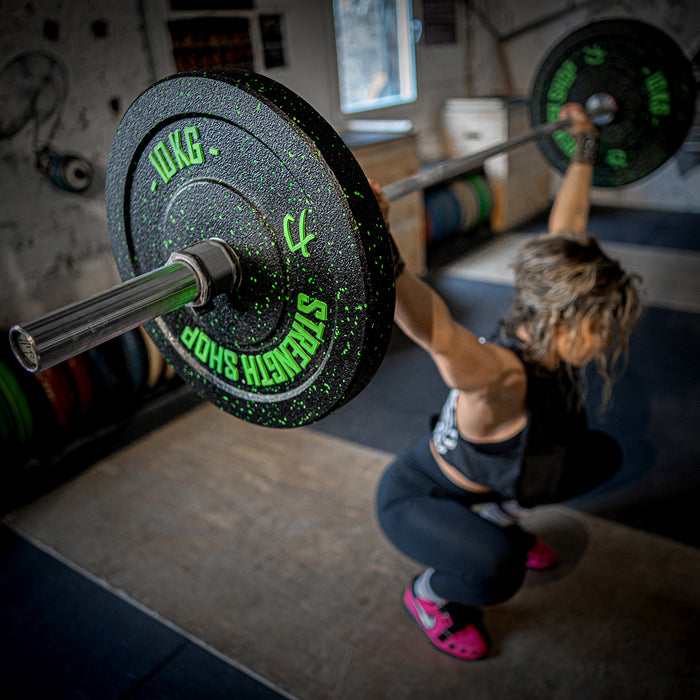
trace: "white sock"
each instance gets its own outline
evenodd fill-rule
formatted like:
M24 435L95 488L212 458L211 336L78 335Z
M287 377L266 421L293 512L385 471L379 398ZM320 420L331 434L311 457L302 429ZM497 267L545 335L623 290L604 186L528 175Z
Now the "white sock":
M512 499L510 500L500 502L501 508L507 513L518 519L524 515L527 510L520 506L516 499Z
M516 524L523 510L514 500L499 502L491 502L481 505L476 512L483 518L503 528Z
M414 583L413 588L414 595L419 598L429 601L439 606L445 605L449 600L442 598L435 593L430 585L430 579L435 572L435 568L429 568L418 577Z

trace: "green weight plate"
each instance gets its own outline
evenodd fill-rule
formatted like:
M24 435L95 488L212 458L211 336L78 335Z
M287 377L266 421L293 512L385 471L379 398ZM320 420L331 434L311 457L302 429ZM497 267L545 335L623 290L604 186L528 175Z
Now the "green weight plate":
M476 191L479 201L479 214L477 223L481 224L486 222L490 219L494 204L492 191L487 179L482 174L476 174L469 177L467 181Z
M16 423L12 412L3 392L2 387L0 387L0 448L8 448L14 446L17 436L17 432Z
M676 152L684 140L693 121L696 89L691 63L672 39L656 27L630 18L597 21L575 31L558 43L542 62L536 74L531 93L531 120L533 127L556 121L561 107L568 101L586 105L590 97L597 94L611 94L618 104L617 114L610 124L600 126L600 153L594 171L594 185L602 187L621 186L640 180L656 170ZM573 139L562 130L539 142L540 148L552 165L564 173L574 146Z
M178 74L155 84L135 100L122 119L110 154L106 191L108 219L114 252L123 280L164 265L172 252L209 237L221 237L234 248L242 266L242 282L237 294L217 296L209 313L200 314L186 306L146 325L150 335L170 365L208 401L246 421L273 427L295 427L317 421L345 403L366 385L379 367L389 342L394 310L394 280L389 243L377 202L359 165L327 122L298 96L266 77L235 70Z
M31 409L22 389L11 370L4 362L0 362L0 386L13 413L17 429L17 433L21 444L26 444L30 439L33 433L33 423Z
M4 406L2 410L3 420L7 426L9 444L16 444L21 441L24 430L23 422L17 410L13 393L4 380L4 376L0 375L0 397Z
M44 454L52 449L53 429L55 422L53 411L43 390L36 380L36 376L25 371L17 362L8 345L8 346L0 348L0 361L7 367L15 381L19 391L20 400L28 412L28 418L22 419L22 423L29 427L27 433L28 439L23 446L22 453L23 458L27 456L27 450L30 446L33 455Z

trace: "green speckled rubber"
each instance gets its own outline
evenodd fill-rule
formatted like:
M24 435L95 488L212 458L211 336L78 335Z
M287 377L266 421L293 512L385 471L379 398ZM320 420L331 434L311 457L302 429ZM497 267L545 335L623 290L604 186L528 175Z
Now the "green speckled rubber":
M681 146L693 122L696 88L691 62L671 38L658 28L637 20L623 18L590 23L568 35L549 52L536 72L531 92L531 121L534 127L557 120L561 107L569 101L585 105L593 94L611 94L619 106L614 120L609 124L600 126L600 150L594 169L593 185L600 187L624 186L642 179L663 165ZM574 146L574 139L561 129L537 144L550 162L563 173L567 169Z
M391 331L394 306L394 279L391 255L381 213L363 172L339 136L311 106L280 84L259 75L234 70L175 75L151 86L131 105L120 125L110 154L106 192L108 220L114 253L123 280L165 264L172 252L214 235L227 241L236 251L242 267L242 284L236 295L216 297L211 312L201 315L186 306L147 325L148 333L174 369L206 399L243 420L271 427L296 427L315 422L340 407L367 385L384 358Z

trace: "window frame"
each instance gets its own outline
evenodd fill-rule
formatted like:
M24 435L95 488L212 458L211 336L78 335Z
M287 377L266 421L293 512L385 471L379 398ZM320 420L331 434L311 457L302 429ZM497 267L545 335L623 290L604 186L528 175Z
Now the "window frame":
M339 51L335 7L340 0L334 0L331 9L331 16L334 30L333 47L335 56L338 102L338 110L344 119L351 119L356 116L372 113L378 116L386 114L386 110L397 108L416 102L418 98L416 55L413 31L413 15L412 0L394 0L397 16L397 54L399 70L399 91L390 95L373 99L368 101L346 102L342 88L342 59Z

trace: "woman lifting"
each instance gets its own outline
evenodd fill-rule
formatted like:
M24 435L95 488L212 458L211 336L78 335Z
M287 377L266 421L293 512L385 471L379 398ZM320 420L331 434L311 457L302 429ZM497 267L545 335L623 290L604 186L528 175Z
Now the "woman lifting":
M438 649L461 659L477 659L488 653L489 641L482 624L480 607L507 601L521 587L527 568L547 568L555 563L555 551L516 524L522 508L565 500L587 491L615 475L623 457L613 437L588 429L579 371L593 361L604 379L603 402L610 398L611 370L624 352L641 312L639 282L603 253L595 239L586 233L593 169L598 147L598 132L580 105L566 104L559 117L573 119L569 132L577 144L550 214L548 233L533 237L522 246L515 261L515 291L512 311L490 343L457 323L436 291L404 267L396 250L397 294L395 321L406 334L431 355L450 391L441 413L409 452L397 458L384 473L377 491L377 517L386 536L400 551L427 568L404 590L404 604L418 626ZM371 183L386 219L390 205L375 182Z

